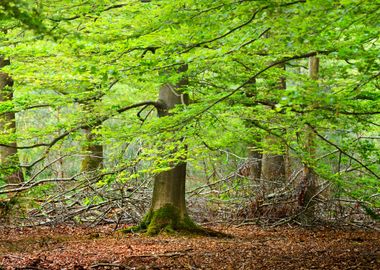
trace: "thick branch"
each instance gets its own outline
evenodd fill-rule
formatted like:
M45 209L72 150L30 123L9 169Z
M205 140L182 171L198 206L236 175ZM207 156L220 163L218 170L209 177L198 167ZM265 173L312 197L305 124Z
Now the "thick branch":
M131 109L143 106L153 106L158 110L163 109L164 107L164 106L161 102L157 101L145 101L143 102L142 102L127 106L117 110L118 113L121 113Z

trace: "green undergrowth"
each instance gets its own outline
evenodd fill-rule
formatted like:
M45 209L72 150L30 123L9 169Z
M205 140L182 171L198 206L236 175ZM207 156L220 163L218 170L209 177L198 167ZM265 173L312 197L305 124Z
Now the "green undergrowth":
M127 228L121 230L121 232L126 233L144 233L151 236L157 235L159 234L196 236L197 235L217 237L225 237L229 236L223 233L211 230L212 229L203 228L192 221L190 217L186 214L183 218L180 214L179 209L174 206L170 204L168 204L155 211L151 210L149 211L138 225Z

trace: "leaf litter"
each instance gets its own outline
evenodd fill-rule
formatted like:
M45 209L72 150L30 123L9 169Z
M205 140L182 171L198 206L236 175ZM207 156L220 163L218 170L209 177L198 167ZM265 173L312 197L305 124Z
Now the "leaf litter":
M203 236L165 235L151 237L140 234L124 234L114 231L112 226L99 226L92 228L69 226L58 226L56 227L21 228L10 229L2 228L0 234L0 269L34 269L38 270L51 269L167 269L328 269L380 269L380 232L349 228L345 229L327 228L306 228L285 226L272 228L264 228L256 226L246 226L242 227L232 226L214 226L209 228L230 235L230 237L207 237Z

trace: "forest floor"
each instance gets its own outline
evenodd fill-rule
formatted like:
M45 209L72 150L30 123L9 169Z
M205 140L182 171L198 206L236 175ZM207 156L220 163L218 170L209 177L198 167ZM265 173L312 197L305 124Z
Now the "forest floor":
M100 226L93 228L59 226L53 228L49 227L10 229L0 229L0 269L130 269L282 269L380 269L380 232L352 229L314 228L308 229L288 226L273 228L262 228L255 226L233 227L212 227L212 229L227 233L231 237L179 236L163 236L151 237L138 234L123 234L119 232L114 232L112 226Z

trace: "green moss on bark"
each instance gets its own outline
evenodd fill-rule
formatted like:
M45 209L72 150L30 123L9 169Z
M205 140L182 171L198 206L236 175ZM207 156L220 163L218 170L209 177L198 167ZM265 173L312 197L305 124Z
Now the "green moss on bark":
M183 218L179 210L179 209L174 206L170 204L166 204L166 205L155 211L150 210L144 217L140 224L123 230L123 232L145 232L149 235L156 235L160 233L166 233L171 234L177 232L184 232L197 233L203 231L200 227L193 222L187 214Z

